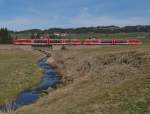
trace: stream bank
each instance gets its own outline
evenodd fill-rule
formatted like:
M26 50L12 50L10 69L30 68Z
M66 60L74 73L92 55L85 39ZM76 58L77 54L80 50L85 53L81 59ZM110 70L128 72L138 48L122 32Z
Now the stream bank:
M27 90L24 91L20 93L19 94L16 99L17 100L10 102L12 103L5 104L1 106L0 107L0 112L9 112L14 110L18 110L17 109L26 105L28 105L32 104L38 100L43 94L47 93L47 91L49 91L53 90L60 81L60 76L58 74L47 62L48 57L43 57L45 58L40 59L37 64L39 68L41 68L44 72L43 76L44 75L42 79L37 87Z

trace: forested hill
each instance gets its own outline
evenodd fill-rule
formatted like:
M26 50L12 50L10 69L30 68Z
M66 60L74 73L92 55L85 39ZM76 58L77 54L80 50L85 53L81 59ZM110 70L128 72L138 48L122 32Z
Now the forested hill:
M72 28L52 28L44 30L37 29L33 29L21 31L15 32L16 33L24 33L28 34L39 33L52 33L56 32L65 33L114 33L123 32L127 33L134 32L150 32L150 25L138 25L136 26L127 26L123 27L113 26L102 26L92 27L88 27Z

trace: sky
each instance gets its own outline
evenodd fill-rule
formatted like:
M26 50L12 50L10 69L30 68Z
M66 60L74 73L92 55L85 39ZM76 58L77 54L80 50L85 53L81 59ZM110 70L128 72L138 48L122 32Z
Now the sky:
M37 29L46 29L56 27L67 28L71 28L95 26L104 26L113 25L120 26L141 25L150 25L150 0L0 0L0 28L2 27L6 27L11 30L16 30Z

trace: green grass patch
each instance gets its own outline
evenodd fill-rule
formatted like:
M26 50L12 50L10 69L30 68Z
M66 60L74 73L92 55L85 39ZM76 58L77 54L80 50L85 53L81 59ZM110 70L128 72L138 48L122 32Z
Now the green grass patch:
M38 84L42 76L42 70L37 67L36 63L38 59L39 54L31 51L30 52L21 50L0 50L0 104L8 103L10 101L14 100L18 94L20 92L26 89L32 88L33 87L37 84Z
M70 34L66 37L71 38L92 38L90 37L97 38L111 39L115 38L113 39L118 38L116 39L120 38L119 39L134 38L144 38L149 35L147 34L149 33L114 33L110 34L98 33L94 33L90 34Z

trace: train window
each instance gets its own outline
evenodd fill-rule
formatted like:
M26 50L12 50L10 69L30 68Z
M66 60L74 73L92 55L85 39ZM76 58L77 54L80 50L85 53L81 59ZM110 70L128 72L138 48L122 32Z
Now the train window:
M101 40L101 43L112 43L112 40Z
M35 40L32 42L37 43L48 43L48 41L46 40Z
M17 40L17 42L31 42L31 40Z
M61 39L55 40L57 39L54 39L49 42L54 43L61 43L63 41Z

